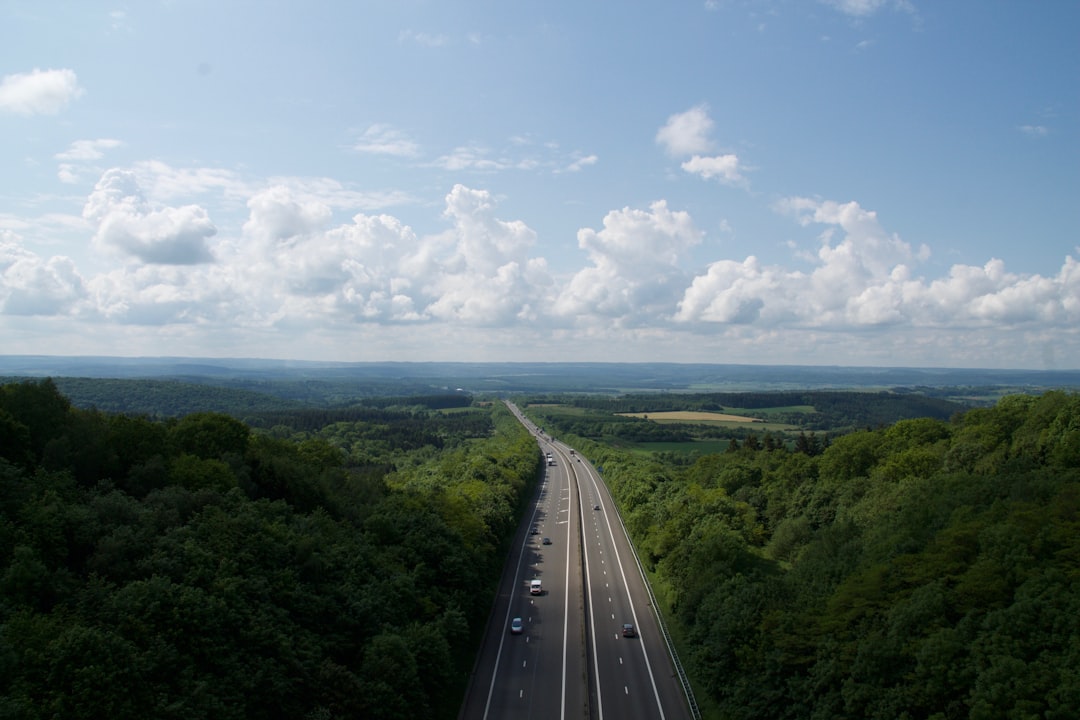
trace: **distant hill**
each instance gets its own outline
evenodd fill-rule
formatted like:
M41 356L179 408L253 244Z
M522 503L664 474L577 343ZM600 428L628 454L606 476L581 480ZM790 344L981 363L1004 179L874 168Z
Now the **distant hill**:
M9 355L0 357L0 376L29 377L154 378L205 384L212 379L219 384L259 391L258 381L275 381L340 383L369 388L368 394L402 393L400 388L411 388L418 393L460 388L473 392L574 391L592 392L661 391L716 391L844 388L953 387L1002 387L1024 389L1080 387L1080 370L1011 370L948 368L924 368L646 363L547 363L372 362L354 363L244 359L153 357L141 358Z

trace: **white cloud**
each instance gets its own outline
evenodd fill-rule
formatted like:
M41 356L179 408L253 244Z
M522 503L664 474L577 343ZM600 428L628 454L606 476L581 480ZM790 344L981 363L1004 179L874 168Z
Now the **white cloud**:
M1018 128L1022 133L1030 137L1038 138L1041 137L1045 137L1049 132L1048 128L1042 125L1023 125Z
M446 197L445 217L453 223L449 231L419 239L410 227L390 215L356 215L349 224L331 226L328 206L302 199L296 190L282 185L261 192L249 201L250 214L242 240L223 249L217 269L235 271L227 283L249 307L244 312L249 321L307 332L312 328L359 323L391 324L444 322L456 324L493 327L536 316L534 309L549 280L544 261L528 257L536 233L519 221L503 221L495 216L495 204L489 193L457 185Z
M700 105L685 112L671 115L664 126L656 133L656 142L664 147L667 153L673 156L684 156L705 153L712 149L712 143L709 137L714 124L709 116L707 106Z
M602 230L584 229L578 231L578 245L587 253L592 264L576 273L557 299L554 310L557 315L570 318L600 316L634 324L658 314L661 318L671 312L685 282L685 276L678 266L682 254L700 242L701 234L687 213L670 211L664 201L657 201L646 211L627 208L610 212L604 217Z
M83 217L98 224L93 240L96 248L125 254L147 263L188 264L207 262L213 259L206 242L216 231L205 210L195 205L154 209L144 197L135 174L130 171L113 169L106 172L99 181L84 206Z
M232 175L145 165L138 170L105 172L71 231L87 233L77 222L89 222L95 245L121 260L85 280L68 257L42 258L25 248L16 233L34 225L0 215L0 311L7 316L66 317L99 326L104 337L122 336L130 326L146 326L182 341L238 343L240 336L275 343L281 356L313 356L316 337L339 357L353 333L358 347L415 347L432 335L472 338L481 330L500 340L500 360L515 352L525 360L533 343L562 344L600 360L617 343L621 359L657 359L665 346L684 348L674 360L830 362L978 363L978 348L1001 348L1023 336L1039 343L1056 331L1064 337L1080 324L1080 264L1071 255L1053 275L1012 274L999 259L980 265L955 265L944 278L925 278L917 272L930 250L913 246L882 227L877 214L857 204L793 196L777 203L776 210L817 235L814 245L790 243L794 264L767 264L755 257L714 259L695 272L686 266L704 237L690 216L659 201L646 208L608 211L600 228L581 228L577 238L586 260L563 277L553 277L544 258L536 255L538 236L524 221L502 218L492 193L456 184L445 196L445 231L422 236L394 215L357 213L344 223L334 217L355 195L332 180L288 178L254 191ZM217 230L199 206L174 207L159 201L184 187L227 194L246 193L247 222L238 219L210 251L206 243ZM272 339L294 337L291 346Z
M82 95L84 91L79 85L76 74L71 69L45 70L34 69L32 72L5 76L0 82L0 111L22 115L57 114L67 107L72 100Z
M0 231L0 313L7 315L43 316L63 314L71 310L86 294L83 281L70 258L57 256L44 260L37 255L23 248L14 234L7 231Z
M947 278L929 281L913 276L912 265L929 257L925 246L914 252L908 244L881 229L876 214L857 205L790 197L777 206L781 211L792 214L802 224L823 224L830 227L822 234L814 268L810 272L763 266L752 256L743 261L723 260L712 262L705 273L694 278L679 304L676 320L688 324L751 324L761 329L826 329L844 332L871 327L939 328L952 330L998 327L1050 327L1080 323L1080 265L1070 256L1056 277L1031 276L1008 273L1000 260L991 260L981 267L955 265ZM832 243L834 230L844 233L839 242Z
M416 157L419 153L419 146L401 131L384 124L373 124L367 128L352 148L358 152L370 154L382 154L403 157Z
M706 180L715 178L727 184L734 184L740 182L744 179L740 171L740 163L738 157L734 154L726 154L721 156L707 157L696 155L681 165L682 169L690 173L699 175Z
M277 185L255 194L247 203L251 213L243 228L244 233L262 242L272 244L291 240L311 234L325 226L332 218L332 211L327 205L315 199L298 198L287 186Z
M452 237L452 246L433 268L434 278L428 285L432 298L424 311L436 318L474 325L498 325L535 317L543 287L549 283L545 261L528 258L528 251L535 243L535 233L521 221L505 221L495 217L495 204L489 192L456 185L447 196L445 216L453 222L453 230L447 237L435 239L442 246Z

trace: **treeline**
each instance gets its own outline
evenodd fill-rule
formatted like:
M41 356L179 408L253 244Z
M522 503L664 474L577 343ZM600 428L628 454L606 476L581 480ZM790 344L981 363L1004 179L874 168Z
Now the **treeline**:
M436 448L427 443L413 452L378 450L379 464L364 464L362 421L345 449L313 432L293 431L289 440L256 431L226 414L200 413L165 422L74 408L50 380L0 386L0 717L25 718L355 718L455 717L502 565L504 543L515 526L525 491L540 469L534 441L500 404L486 411L483 431Z
M792 424L807 430L839 431L860 428L875 428L906 419L928 417L945 420L968 407L950 400L909 392L803 391L793 392L773 392L629 394L615 397L605 396L577 396L561 399L567 405L599 411L603 414L664 412L679 410L721 412L736 408L752 416L781 423ZM799 411L758 413L752 411L808 405L814 409L808 413Z
M332 409L343 412L355 408L411 408L444 409L467 407L473 403L472 395L462 392L435 391L432 387L409 382L339 381L233 378L183 379L59 377L52 380L61 393L76 407L106 412L157 417L179 417L198 412L219 412L244 420L317 408ZM21 378L0 378L0 384L22 382Z
M161 417L178 417L199 412L219 412L239 418L249 414L301 409L304 405L300 402L266 393L211 384L158 379L64 378L57 378L52 381L58 389L75 407L98 410L102 412Z
M1080 697L1080 395L1051 392L1041 396L1009 396L991 408L971 410L946 421L923 418L835 438L821 454L743 449L702 458L689 468L679 468L591 443L583 448L601 466L662 602L683 640L680 650L708 716L727 719L950 718L1075 718Z

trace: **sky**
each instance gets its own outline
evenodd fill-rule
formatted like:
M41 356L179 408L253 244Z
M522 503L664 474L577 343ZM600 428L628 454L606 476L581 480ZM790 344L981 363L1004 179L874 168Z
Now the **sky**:
M503 0L142 0L135 2L0 0L0 354L239 357L340 361L653 362L1058 369L1080 369L1080 3L1063 0L672 0L507 2Z

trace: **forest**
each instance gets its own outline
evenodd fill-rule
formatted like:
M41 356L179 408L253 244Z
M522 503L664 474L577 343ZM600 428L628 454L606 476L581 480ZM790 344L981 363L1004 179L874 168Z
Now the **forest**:
M837 718L927 719L1074 718L1080 705L1080 395L1053 391L1042 394L1006 396L992 407L971 409L947 419L916 418L836 437L817 453L736 441L727 452L702 457L688 467L665 463L662 455L632 454L574 433L542 407L531 409L562 439L583 451L603 472L665 612L706 717L729 720L763 718L831 720Z
M446 718L455 717L511 536L540 468L536 442L503 406L456 393L368 398L348 406L232 406L232 412L125 414L74 405L51 379L0 385L0 718ZM629 406L578 407L573 415L535 404L527 412L601 468L647 572L708 720L874 718L1073 719L1080 695L1080 394L1052 391L1005 397L993 405L881 421L903 404L849 414L876 394L831 405L854 419L848 432L817 436L812 430L780 442L752 435L733 437L726 451L676 461L668 453L630 452L599 419ZM741 407L795 405L799 397L741 398ZM668 428L633 417L609 422ZM714 408L737 407L713 397Z
M414 399L410 408L374 407L328 414L272 412L256 428L226 414L201 412L160 420L73 407L51 379L0 385L0 718L450 718L456 715L509 541L540 466L535 441L501 404L439 412Z

